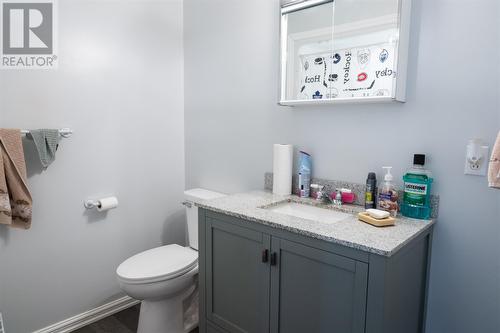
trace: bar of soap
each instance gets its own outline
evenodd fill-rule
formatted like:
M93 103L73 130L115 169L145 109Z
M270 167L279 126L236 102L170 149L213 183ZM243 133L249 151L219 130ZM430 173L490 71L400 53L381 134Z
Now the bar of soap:
M372 217L376 219L384 219L390 216L390 214L389 212L377 209L367 209L366 212Z

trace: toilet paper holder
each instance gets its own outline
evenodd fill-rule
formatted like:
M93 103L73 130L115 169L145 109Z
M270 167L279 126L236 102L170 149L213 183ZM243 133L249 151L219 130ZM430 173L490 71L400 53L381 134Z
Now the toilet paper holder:
M97 211L101 212L116 208L117 208L119 203L117 198L113 196L111 197L106 197L98 199L88 199L84 201L84 207L87 209L97 209Z
M99 208L100 206L100 202L99 200L95 200L89 199L84 201L84 206L86 209L90 209Z

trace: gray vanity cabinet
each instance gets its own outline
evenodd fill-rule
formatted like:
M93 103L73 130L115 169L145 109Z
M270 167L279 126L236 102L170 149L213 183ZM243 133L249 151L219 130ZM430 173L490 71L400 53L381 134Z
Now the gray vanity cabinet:
M200 333L419 333L423 331L431 232L431 228L414 239L390 258L327 242L199 208L200 320Z
M268 263L269 259L270 235L210 218L206 219L206 282L211 287L206 289L206 307L207 319L231 332L269 332L269 315L270 267Z
M271 267L271 333L332 332L333 326L339 332L345 332L364 333L367 280L368 276L367 264L331 253L279 238L273 237L271 249L272 255L276 256L275 263Z

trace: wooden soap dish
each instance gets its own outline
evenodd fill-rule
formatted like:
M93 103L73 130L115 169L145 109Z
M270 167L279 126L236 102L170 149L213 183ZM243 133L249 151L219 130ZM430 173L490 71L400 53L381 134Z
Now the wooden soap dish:
M364 212L360 212L359 214L358 212L358 218L359 220L372 225L379 227L391 226L395 224L396 218L392 217L388 217L383 219L376 219L370 216L368 213Z

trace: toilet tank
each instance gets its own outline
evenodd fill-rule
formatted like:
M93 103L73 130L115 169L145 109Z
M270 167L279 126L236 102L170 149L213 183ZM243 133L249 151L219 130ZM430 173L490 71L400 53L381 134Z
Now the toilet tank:
M194 249L198 250L198 208L193 204L201 201L214 199L226 196L226 195L221 193L199 188L192 189L184 191L185 197L185 202L187 222L187 229L189 241L189 246Z

